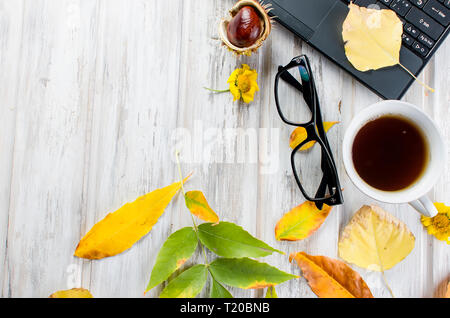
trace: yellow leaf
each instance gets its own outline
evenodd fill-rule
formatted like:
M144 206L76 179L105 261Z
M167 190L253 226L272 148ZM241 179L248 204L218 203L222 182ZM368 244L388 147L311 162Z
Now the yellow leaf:
M165 188L157 190L139 198L135 202L127 204L98 223L92 228L89 232L80 242L74 255L80 258L91 259L101 259L119 254L130 248L143 237L149 233L160 217L164 212L166 208L181 187L181 182L179 182ZM187 182L188 177L183 182Z
M399 220L379 207L373 206L365 206L358 211L342 233L339 243L339 253L340 257L348 262L363 268L375 271L383 272L393 267L409 255L414 248L415 244L415 240L414 236L404 223Z
M290 255L290 261L296 260L313 292L320 298L373 298L371 291L360 275L343 262L326 257L320 256L312 256L302 252Z
M306 129L302 127L297 127L291 135L290 140L290 146L293 150L294 149L303 142L307 139L307 134ZM335 125L339 123L340 122L324 122L324 128L325 132L327 132ZM300 150L305 151L311 148L315 145L316 141L311 141L303 146Z
M199 191L192 191L186 193L185 199L187 208L191 211L191 213L199 218L204 221L214 223L219 223L219 218L209 205L203 193Z
M350 11L343 25L343 39L345 43L345 52L349 60L357 70L364 72L371 70L376 70L385 67L396 65L400 63L400 51L402 43L403 26L401 21L393 10L381 10L364 8L351 3L349 6Z
M305 239L309 237L321 227L332 209L332 207L325 205L322 210L319 210L313 202L308 201L297 207L284 216L278 223L275 230L276 239L280 241L297 241Z
M418 79L413 73L400 63L400 51L402 43L403 28L403 24L394 11L390 10L381 10L364 8L351 3L349 4L349 13L343 25L343 30L342 34L345 45L345 52L348 59L353 66L358 70L364 72L371 70L377 70L386 67L398 65L402 68L419 83L430 92L436 91Z
M90 292L88 290L80 288L74 288L74 289L56 292L49 296L49 298L73 298L71 299L80 298L94 298Z
M421 219L422 223L427 230L429 234L435 236L439 240L446 242L450 245L450 207L449 207L442 203L434 203L439 213L438 215L432 218L423 216Z

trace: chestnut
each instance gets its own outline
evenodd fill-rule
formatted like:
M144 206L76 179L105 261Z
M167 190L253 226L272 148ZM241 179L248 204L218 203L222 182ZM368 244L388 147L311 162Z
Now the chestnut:
M230 42L234 45L240 48L246 48L252 46L262 35L264 26L263 21L255 9L251 6L243 6L239 11L230 21L227 28L227 35Z

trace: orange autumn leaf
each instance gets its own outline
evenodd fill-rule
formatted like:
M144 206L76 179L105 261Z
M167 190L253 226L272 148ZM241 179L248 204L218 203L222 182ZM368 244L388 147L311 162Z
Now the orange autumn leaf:
M132 247L136 242L149 233L158 220L181 187L181 181L164 188L159 189L139 198L134 202L125 205L117 211L106 216L103 220L96 224L80 242L75 252L75 256L87 259L96 260L117 255ZM185 183L189 177L184 180Z
M307 134L306 129L302 127L297 127L291 135L290 140L290 146L293 150L294 149L303 142L307 139ZM324 126L325 132L327 132L335 125L339 123L340 122L324 122ZM311 148L315 145L316 141L311 141L303 146L300 150L305 151Z
M343 262L326 257L320 256L312 256L302 252L290 255L290 261L296 260L313 292L320 298L373 298L373 295L365 282L360 275Z
M212 223L219 223L219 218L217 215L209 205L203 193L199 191L192 191L186 193L185 198L187 208L191 211L191 213L199 218L204 221Z
M308 201L295 208L284 216L276 225L275 232L276 239L280 241L299 241L307 238L317 231L323 224L332 209L332 207L325 205L322 210L319 210L313 202Z

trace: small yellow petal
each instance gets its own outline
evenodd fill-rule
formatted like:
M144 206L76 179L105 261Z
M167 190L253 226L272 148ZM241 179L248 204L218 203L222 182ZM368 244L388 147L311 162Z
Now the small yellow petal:
M230 76L227 82L228 83L235 83L237 79L237 78L239 75L239 69L238 69L234 71L233 72Z
M239 100L241 98L241 94L237 86L233 84L230 84L230 91L234 98L234 101Z

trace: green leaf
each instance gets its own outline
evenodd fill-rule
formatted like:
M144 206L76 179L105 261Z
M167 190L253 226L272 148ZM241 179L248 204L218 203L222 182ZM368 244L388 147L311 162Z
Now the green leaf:
M275 287L273 286L272 286L268 288L267 293L265 298L278 298Z
M252 236L242 228L232 223L224 222L220 222L217 226L210 223L203 224L199 226L199 237L202 243L209 249L217 255L228 258L238 258L247 257L256 258L269 256L275 252L282 254L284 253L273 248Z
M160 298L195 298L202 290L206 283L207 279L207 267L204 265L197 265L185 271L169 283L163 291L160 296Z
M198 239L193 227L187 227L176 232L171 235L164 244L159 253L154 267L152 271L151 278L146 291L147 292L155 287L165 281L193 255L198 245Z
M265 263L261 263L247 258L241 259L218 259L210 264L210 270L215 279L223 284L243 289L259 289L277 285L287 281L298 277L279 270Z
M229 298L233 298L233 297L229 291L225 288L218 282L213 278L212 279L212 285L211 289L210 298L217 298L222 299Z

